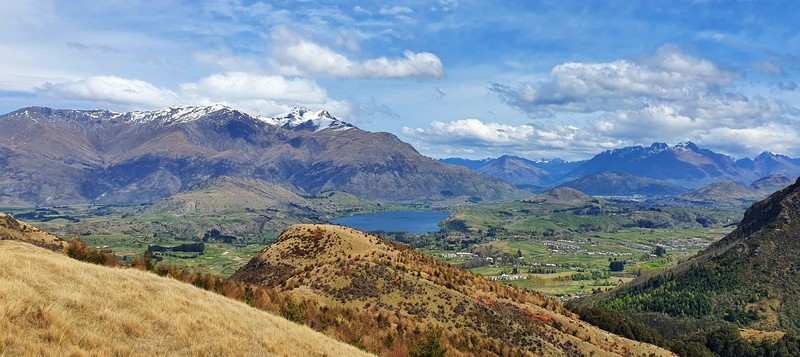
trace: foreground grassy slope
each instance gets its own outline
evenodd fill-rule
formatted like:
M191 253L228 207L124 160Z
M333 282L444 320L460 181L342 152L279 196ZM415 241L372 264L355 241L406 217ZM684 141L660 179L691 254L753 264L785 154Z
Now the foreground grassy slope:
M295 225L284 231L274 244L263 251L235 274L232 279L271 288L277 288L288 293L335 307L340 306L373 312L376 317L387 316L398 324L410 323L412 329L437 328L442 329L442 344L450 353L483 354L560 355L572 356L589 355L670 355L667 351L616 336L582 322L558 303L537 293L527 292L501 284L451 266L408 248L350 228L328 225Z
M0 312L0 355L211 355L348 356L365 355L361 351L306 328L248 306L177 281L132 269L115 269L78 262L61 255L25 243L0 240Z

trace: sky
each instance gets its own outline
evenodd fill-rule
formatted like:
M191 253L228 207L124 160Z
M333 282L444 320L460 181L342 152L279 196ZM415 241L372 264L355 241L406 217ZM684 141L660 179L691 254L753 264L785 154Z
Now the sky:
M433 157L485 158L508 154L531 158L585 159L607 149L664 142L670 145L688 141L737 158L756 156L764 150L800 158L800 5L793 1L768 0L622 1L524 1L446 0L375 2L344 1L144 0L3 0L0 10L0 113L30 106L125 111L220 103L250 114L272 116L298 106L324 110L365 130L390 132L415 146L422 154Z

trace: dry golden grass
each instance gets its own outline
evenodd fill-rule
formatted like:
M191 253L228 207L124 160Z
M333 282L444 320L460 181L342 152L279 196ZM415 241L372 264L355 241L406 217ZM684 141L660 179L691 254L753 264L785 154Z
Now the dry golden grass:
M215 294L176 281L133 269L110 268L79 262L58 254L24 243L12 241L0 241L0 311L0 355L82 356L87 355L110 356L193 355L238 356L267 355L290 356L349 356L366 355L363 351L334 340L312 330Z
M785 336L785 332L779 331L765 331L750 329L745 329L741 328L743 329L739 329L741 337L745 340L758 343L765 342L774 343L779 341Z

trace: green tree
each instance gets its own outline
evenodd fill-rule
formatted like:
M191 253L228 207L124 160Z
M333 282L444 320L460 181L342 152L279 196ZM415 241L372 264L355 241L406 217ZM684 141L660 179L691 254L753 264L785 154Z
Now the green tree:
M609 265L609 270L613 272L619 272L624 270L624 262L622 261L612 260Z
M434 328L430 326L420 340L409 352L409 356L416 357L444 357L446 351L442 344L442 330L438 328Z

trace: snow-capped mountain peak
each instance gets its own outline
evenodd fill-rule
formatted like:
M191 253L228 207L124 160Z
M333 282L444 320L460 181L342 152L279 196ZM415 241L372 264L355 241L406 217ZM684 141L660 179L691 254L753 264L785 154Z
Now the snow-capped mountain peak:
M699 151L700 149L697 145L690 141L688 141L684 143L679 143L674 146L673 148L677 150L690 151Z
M302 130L309 130L318 131L326 129L339 130L346 130L354 127L353 125L339 120L325 110L313 111L305 107L300 106L292 108L289 112L268 118L262 117L261 120L269 124L279 126L287 129Z
M119 116L126 116L125 121L138 124L149 123L167 124L186 123L191 122L209 114L225 110L232 110L231 108L221 104L213 104L204 106L168 107L152 111L136 111L124 114L119 114Z

